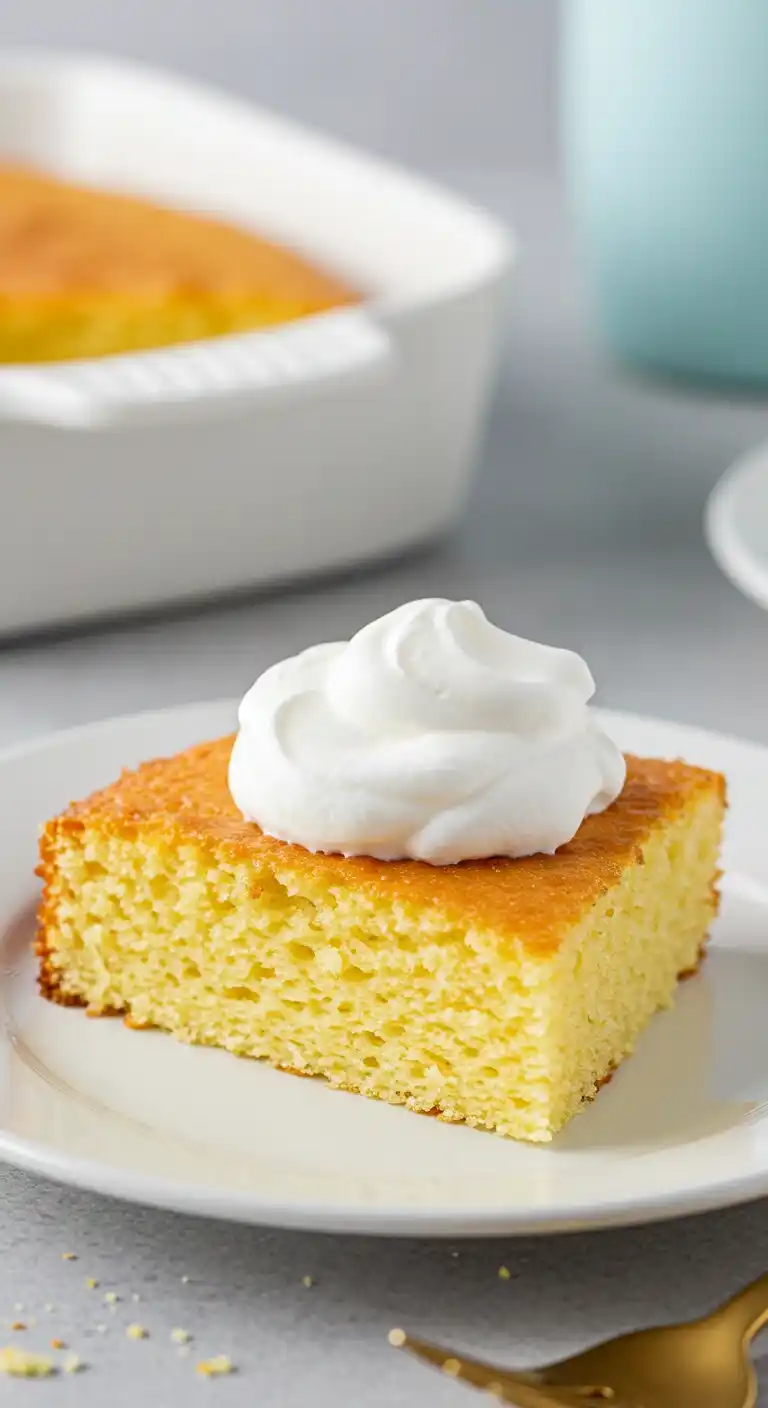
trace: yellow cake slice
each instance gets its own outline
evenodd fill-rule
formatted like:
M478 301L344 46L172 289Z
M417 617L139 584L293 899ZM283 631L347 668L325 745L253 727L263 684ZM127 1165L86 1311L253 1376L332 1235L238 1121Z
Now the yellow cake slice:
M725 793L723 777L682 763L629 759L625 790L609 809L584 821L574 840L552 856L474 861L446 867L315 854L268 837L241 817L228 791L227 770L232 740L226 738L144 766L47 824L41 838L40 983L46 998L86 1005L91 1013L124 1013L130 1025L156 1025L189 1042L214 1045L297 1072L322 1076L335 1086L525 1140L548 1141L595 1092L628 1053L655 1011L671 1004L678 978L696 969L717 905L718 858Z
M168 345L282 323L355 301L357 296L338 279L313 267L298 255L228 223L102 190L79 187L27 169L0 166L0 363L29 363L94 357Z

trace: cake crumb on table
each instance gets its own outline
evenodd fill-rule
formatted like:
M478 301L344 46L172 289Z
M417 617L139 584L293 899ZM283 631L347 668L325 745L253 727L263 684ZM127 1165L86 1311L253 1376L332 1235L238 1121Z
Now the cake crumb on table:
M315 1281L313 1277L309 1275L302 1276L302 1285L308 1289L314 1287Z
M128 1338L135 1340L143 1339L148 1337L148 1333L145 1328L138 1324L135 1323L128 1326L125 1333Z
M94 1278L88 1278L85 1284L88 1289L94 1289L98 1288L99 1284L98 1279Z
M507 1266L503 1265L498 1268L498 1278L503 1281L507 1281L511 1279L511 1273Z
M180 1345L187 1344L192 1337L189 1332L182 1328L173 1328L170 1333L170 1337L173 1342Z
M27 1327L26 1323L18 1320L11 1323L10 1327L12 1331L25 1331Z
M77 1353L73 1352L67 1355L63 1363L64 1374L72 1374L82 1371L86 1366L84 1362Z
M55 1372L54 1366L49 1356L32 1353L12 1347L5 1347L0 1350L0 1373L13 1377L32 1378L38 1378L50 1376Z
M57 1350L61 1350L66 1349L66 1345L64 1341L59 1338L55 1337L50 1341L50 1349Z
M78 1258L76 1253L70 1251L61 1253L61 1259L67 1261L76 1261Z
M234 1371L234 1367L229 1357L225 1355L219 1355L207 1360L200 1361L196 1366L196 1372L205 1377L213 1377L227 1375Z
M388 1343L394 1347L399 1348L405 1344L406 1338L404 1331L400 1328L393 1328L388 1335Z

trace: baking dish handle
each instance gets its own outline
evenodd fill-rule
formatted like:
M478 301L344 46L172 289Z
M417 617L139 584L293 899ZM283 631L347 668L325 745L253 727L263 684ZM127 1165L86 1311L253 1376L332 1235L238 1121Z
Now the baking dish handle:
M0 421L82 430L184 422L297 393L318 391L341 382L365 380L386 370L393 357L392 339L366 308L358 307L334 311L272 328L156 350L80 361L0 367Z

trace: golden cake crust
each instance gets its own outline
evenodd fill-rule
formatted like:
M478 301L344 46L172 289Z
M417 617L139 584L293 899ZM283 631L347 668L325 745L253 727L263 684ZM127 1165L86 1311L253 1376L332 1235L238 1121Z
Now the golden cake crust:
M575 838L553 856L537 855L523 859L493 858L437 868L418 861L381 862L370 858L315 854L264 835L256 825L244 821L231 798L226 781L232 736L190 748L174 757L148 762L49 822L42 835L40 875L47 886L53 876L57 840L93 828L130 837L155 833L171 844L196 843L219 857L246 858L269 866L279 878L298 874L326 889L335 886L356 889L413 906L434 908L463 926L475 926L518 938L533 953L543 956L557 948L566 932L619 880L627 865L642 862L642 846L655 829L710 794L720 800L726 795L723 776L682 763L628 757L627 782L619 799L603 813L586 819ZM41 909L40 948L45 988L45 935L48 919L46 891Z
M358 301L360 295L290 250L274 244L252 231L207 216L101 190L78 187L26 170L0 166L0 363L21 364L98 358L220 337L278 325Z
M318 310L352 300L350 289L290 251L218 219L158 206L148 201L70 184L31 170L0 165L0 300L48 299L54 302L88 293L131 294L138 298L179 292L233 294L269 290Z

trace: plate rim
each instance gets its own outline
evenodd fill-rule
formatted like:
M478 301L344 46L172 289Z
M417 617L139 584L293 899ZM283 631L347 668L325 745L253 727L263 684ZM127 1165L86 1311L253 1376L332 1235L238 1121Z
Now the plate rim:
M768 477L768 440L764 440L748 449L731 462L711 491L706 504L704 516L704 529L706 541L714 560L724 575L745 597L764 610L768 608L768 560L759 558L745 541L737 525L736 519L743 501L749 501L755 481Z
M293 1230L372 1236L476 1237L545 1235L648 1224L748 1203L768 1194L768 1153L762 1168L746 1175L720 1177L698 1188L600 1200L588 1205L564 1203L550 1211L493 1202L475 1208L445 1203L436 1209L402 1202L347 1208L335 1202L299 1200L291 1201L205 1183L180 1181L66 1153L40 1141L17 1136L0 1126L0 1162L61 1184L141 1205L218 1220ZM126 727L237 709L237 699L216 698L111 716L18 741L0 749L0 773L7 764ZM596 711L605 723L627 728L678 729L698 745L728 746L758 754L768 763L768 745L722 732L628 711L600 709Z

